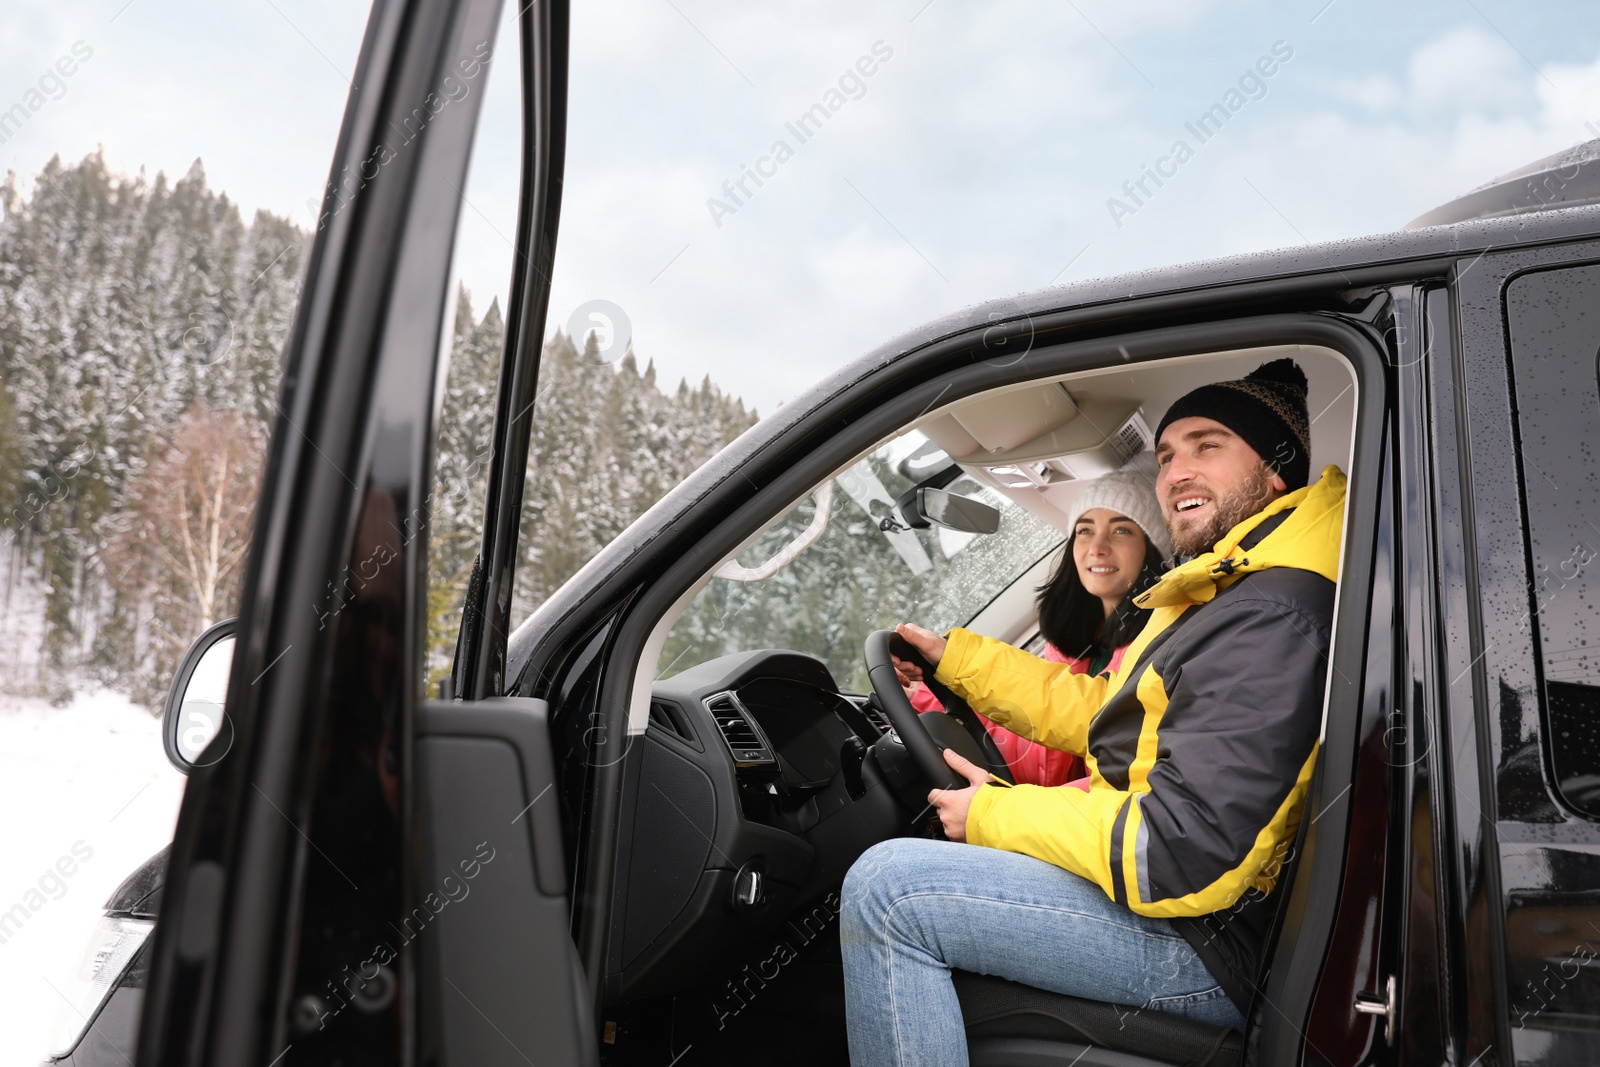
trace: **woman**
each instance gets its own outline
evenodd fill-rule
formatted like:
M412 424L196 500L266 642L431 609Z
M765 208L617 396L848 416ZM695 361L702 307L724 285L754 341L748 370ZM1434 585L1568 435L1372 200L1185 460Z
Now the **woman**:
M1056 574L1038 590L1040 632L1047 642L1041 657L1069 664L1072 672L1096 674L1116 669L1127 646L1143 627L1150 612L1135 608L1131 599L1157 580L1172 549L1154 490L1157 468L1153 454L1144 451L1119 470L1087 483L1073 500L1070 516L1070 533ZM1080 756L1046 747L979 716L1019 784L1054 786L1071 783L1087 789L1085 764ZM909 692L916 711L941 710L938 700L919 682Z

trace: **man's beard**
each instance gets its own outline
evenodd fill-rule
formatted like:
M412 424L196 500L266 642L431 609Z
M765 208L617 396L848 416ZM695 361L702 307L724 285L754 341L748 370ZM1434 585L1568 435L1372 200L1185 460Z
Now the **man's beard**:
M1216 543L1231 529L1263 508L1274 497L1270 481L1274 471L1263 461L1236 490L1224 496L1214 498L1212 503L1213 511L1210 521L1198 527L1193 526L1179 529L1173 521L1179 516L1173 515L1168 521L1169 532L1175 555L1180 558L1193 557L1212 550Z

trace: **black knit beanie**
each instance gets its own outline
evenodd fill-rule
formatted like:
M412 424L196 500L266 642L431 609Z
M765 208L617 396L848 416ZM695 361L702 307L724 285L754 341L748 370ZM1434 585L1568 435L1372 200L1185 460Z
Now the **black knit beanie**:
M1290 358L1283 358L1263 364L1243 379L1214 383L1199 387L1177 400L1167 411L1156 431L1156 441L1172 422L1187 417L1205 417L1221 423L1252 447L1283 479L1290 492L1307 485L1310 470L1307 380L1301 368Z

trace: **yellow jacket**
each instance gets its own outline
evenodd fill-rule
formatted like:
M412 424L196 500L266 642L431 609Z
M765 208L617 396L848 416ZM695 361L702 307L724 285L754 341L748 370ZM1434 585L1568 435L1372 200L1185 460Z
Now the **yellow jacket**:
M963 629L952 630L936 676L986 717L1047 745L1085 756L1091 775L1090 790L995 783L979 788L968 814L967 838L975 844L1033 855L1090 880L1137 913L1158 918L1205 916L1230 908L1253 889L1260 898L1271 892L1298 824L1320 734L1334 589L1340 554L1346 478L1330 465L1315 483L1280 498L1233 529L1209 552L1174 569L1136 601L1154 612L1112 676L1090 677Z

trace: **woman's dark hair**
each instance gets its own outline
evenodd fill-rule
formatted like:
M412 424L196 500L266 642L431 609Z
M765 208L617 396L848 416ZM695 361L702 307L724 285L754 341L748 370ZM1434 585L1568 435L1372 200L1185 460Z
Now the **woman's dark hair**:
M1145 556L1141 570L1133 585L1109 618L1105 618L1103 601L1087 591L1078 575L1074 554L1075 531L1066 541L1061 562L1051 579L1038 588L1039 626L1044 638L1064 655L1075 658L1087 655L1097 646L1113 649L1126 645L1141 632L1151 613L1133 605L1133 598L1154 584L1162 575L1166 562L1148 536L1144 534Z

